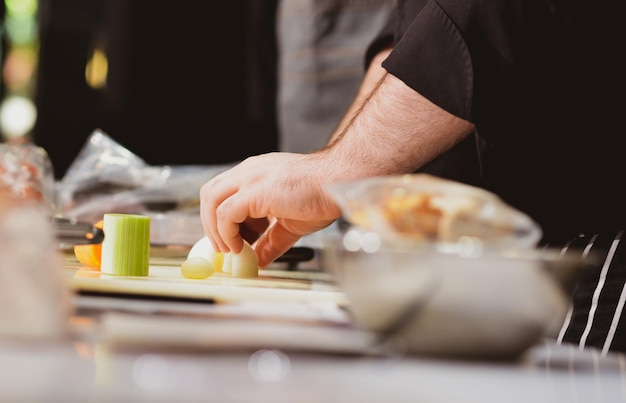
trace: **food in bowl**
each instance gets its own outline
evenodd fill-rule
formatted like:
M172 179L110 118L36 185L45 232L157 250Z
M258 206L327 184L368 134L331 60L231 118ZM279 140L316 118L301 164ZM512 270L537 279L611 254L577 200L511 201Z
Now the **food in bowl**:
M541 229L530 217L508 205L486 190L424 174L379 177L329 185L328 190L343 210L344 218L351 224L342 232L328 235L322 254L323 267L332 274L348 299L348 308L356 325L379 335L381 342L408 353L467 358L516 358L542 338L553 334L562 322L569 306L571 281L591 262L561 257L557 251L539 250L536 246L542 234Z
M542 236L541 228L530 217L508 205L492 193L480 188L426 174L375 177L356 181L330 184L327 188L331 195L340 206L347 221L358 227L376 232L381 238L399 242L455 242L464 237L472 237L486 241L493 245L513 245L523 247L534 246Z

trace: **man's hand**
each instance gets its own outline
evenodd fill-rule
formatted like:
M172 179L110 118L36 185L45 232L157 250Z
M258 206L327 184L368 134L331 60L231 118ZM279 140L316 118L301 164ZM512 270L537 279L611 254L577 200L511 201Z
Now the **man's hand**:
M202 186L200 191L201 209L201 217L204 230L216 250L237 253L243 248L243 239L249 237L242 227L249 229L248 224L261 222L273 218L273 224L258 237L255 249L259 257L259 267L264 267L283 254L301 237L326 227L341 215L341 210L322 188L322 182L320 175L324 176L324 172L317 159L310 155L283 153L271 153L248 158L229 170L218 175Z

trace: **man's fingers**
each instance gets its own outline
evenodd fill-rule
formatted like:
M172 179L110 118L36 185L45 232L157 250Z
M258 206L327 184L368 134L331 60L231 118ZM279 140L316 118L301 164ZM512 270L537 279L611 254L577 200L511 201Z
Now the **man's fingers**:
M215 251L220 251L225 245L216 234L216 225L217 223L215 215L215 209L217 207L209 196L211 193L208 191L209 183L202 185L200 192L200 198L201 204L200 213L201 223L205 234L210 241Z
M218 175L202 186L200 190L200 198L201 204L200 213L203 229L216 251L228 251L229 247L222 237L218 228L218 222L217 211L220 205L238 189L234 186L228 184L236 181L222 180L224 173Z
M243 247L243 240L239 232L239 223L237 220L237 211L234 205L234 200L238 194L234 194L222 202L216 209L217 229L221 238L226 245L226 249L222 251L231 251L234 253L239 253ZM245 220L245 216L241 219L241 223Z
M222 202L216 210L217 228L222 239L230 251L237 253L242 249L243 245L244 235L241 231L241 227L246 224L255 225L258 231L263 232L267 225L267 219L263 220L267 214L263 210L259 210L260 201L258 195L256 198L253 190L244 190L240 188L237 192L233 194ZM256 240L260 234L258 233L252 237Z
M262 268L268 265L282 255L298 241L302 236L287 231L281 224L277 222L272 226L258 239L255 250L259 259L259 267Z

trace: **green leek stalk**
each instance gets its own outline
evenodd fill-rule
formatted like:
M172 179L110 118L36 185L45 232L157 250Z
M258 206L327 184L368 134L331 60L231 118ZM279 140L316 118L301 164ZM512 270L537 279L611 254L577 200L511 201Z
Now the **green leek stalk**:
M129 214L109 213L104 215L104 222L105 236L102 245L101 272L119 276L148 276L149 272L150 244L150 217L136 214Z

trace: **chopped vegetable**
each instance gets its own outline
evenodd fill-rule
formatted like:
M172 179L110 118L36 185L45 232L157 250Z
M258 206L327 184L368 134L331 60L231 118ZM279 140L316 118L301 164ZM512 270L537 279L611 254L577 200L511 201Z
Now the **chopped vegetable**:
M124 276L147 276L149 272L150 244L150 217L136 214L109 213L104 215L105 238L102 244L101 271L108 274Z
M202 257L197 256L186 259L181 266L181 272L184 277L194 279L204 279L209 277L214 274L214 269L210 262L206 259Z
M222 271L225 273L229 273L229 275L232 271L232 253L225 253L224 255L222 267Z
M216 272L223 272L224 253L215 251L209 239L205 236L200 239L193 245L188 254L188 258L196 256L205 258L210 262Z
M225 253L221 252L214 252L210 260L210 262L213 266L215 271L222 271L224 261Z
M245 240L243 250L239 254L216 252L208 238L205 236L196 242L189 251L187 258L196 257L202 257L210 262L216 272L220 271L225 273L229 273L237 277L258 277L258 258L252 246Z
M98 243L96 244L82 244L74 246L74 252L75 256L80 263L87 266L94 267L99 269L101 267L102 243ZM104 231L104 220L100 220L93 226L100 229Z
M258 256L254 250L248 242L244 241L243 248L239 254L228 253L232 255L232 262L231 273L237 277L258 277Z

